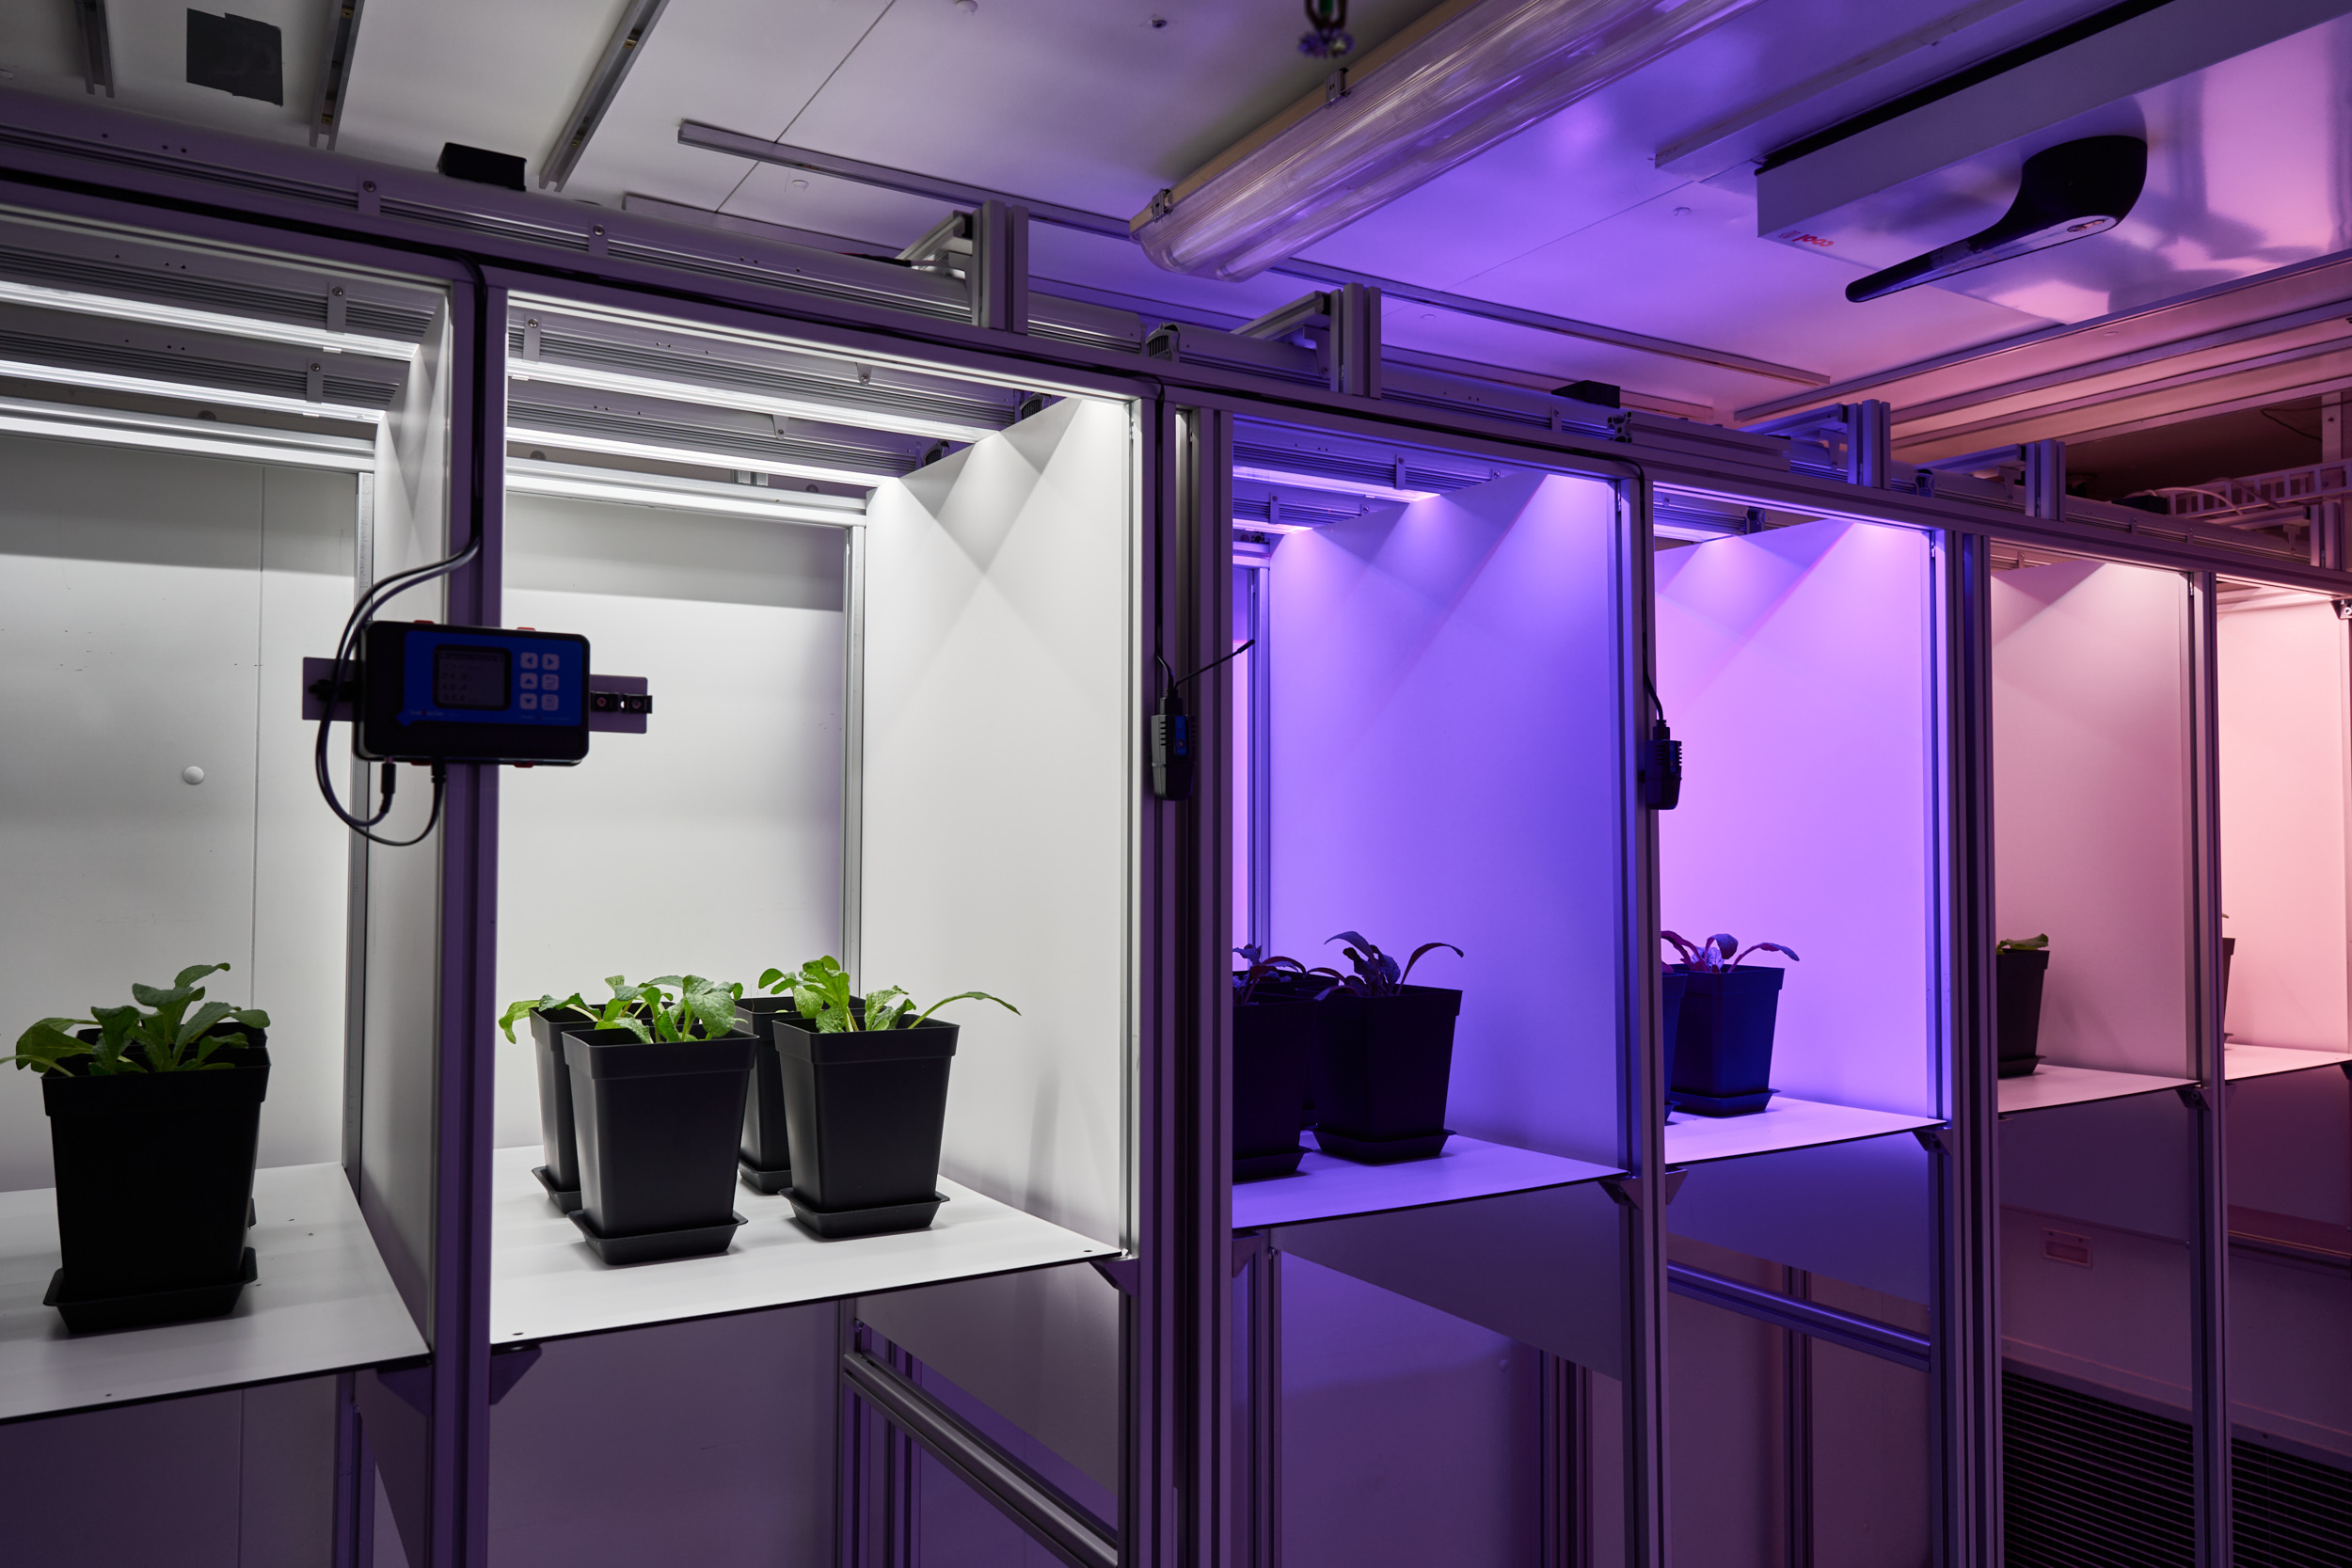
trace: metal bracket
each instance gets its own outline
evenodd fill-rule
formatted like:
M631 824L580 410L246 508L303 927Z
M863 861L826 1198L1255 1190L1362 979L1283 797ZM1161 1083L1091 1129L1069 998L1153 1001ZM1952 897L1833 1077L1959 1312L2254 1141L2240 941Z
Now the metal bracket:
M543 1348L537 1343L499 1345L493 1349L488 1365L488 1402L494 1405L501 1402L541 1357Z
M2185 1107L2193 1110L2207 1110L2209 1106L2201 1085L2177 1085L2174 1091Z
M1938 1127L1912 1129L1915 1138L1925 1151L1931 1154L1946 1154L1949 1152L1940 1136L1945 1129Z
M1644 1180L1636 1177L1621 1176L1601 1179L1601 1184L1614 1201L1624 1207L1639 1210L1644 1204ZM1666 1204L1671 1205L1689 1173L1687 1169L1670 1168L1663 1175L1663 1188Z
M1103 1278L1124 1295L1133 1298L1138 1295L1140 1261L1134 1258L1090 1259L1089 1263Z
M1254 1231L1232 1238L1231 1268L1232 1275L1238 1277L1245 1269L1261 1256L1273 1250L1269 1238L1262 1232Z
M375 1376L382 1386L421 1416L429 1418L431 1368L429 1361L420 1360L412 1363L394 1367L375 1369Z

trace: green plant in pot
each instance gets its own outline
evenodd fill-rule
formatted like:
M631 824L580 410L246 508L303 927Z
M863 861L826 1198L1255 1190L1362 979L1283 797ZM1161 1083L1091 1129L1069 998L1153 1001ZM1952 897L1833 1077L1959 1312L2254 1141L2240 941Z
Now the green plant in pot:
M739 1154L741 1180L760 1193L774 1196L791 1186L789 1133L784 1105L781 1060L772 1046L771 1020L778 1016L797 1016L794 996L796 978L808 964L798 969L769 968L758 977L758 986L767 995L743 995L737 1003L738 1026L753 1035L756 1042L754 1074L745 1104ZM863 1010L864 998L850 998L852 1012Z
M769 1015L794 1169L790 1198L798 1221L819 1237L837 1238L923 1228L930 1224L942 1200L936 1186L950 1071L961 1028L930 1016L952 1002L991 1001L1018 1015L1011 1004L977 990L949 996L920 1010L903 990L884 987L857 999L839 961L829 956L807 963L790 978L795 1008Z
M1309 1116L1309 1076L1331 1009L1317 1005L1341 985L1342 975L1331 968L1311 970L1295 958L1265 955L1254 944L1234 949L1247 966L1233 973L1230 1093L1232 1110L1233 1179L1243 1180L1294 1174L1304 1153L1297 1137Z
M635 986L612 977L613 999L600 1011L596 1026L564 1033L562 1045L571 1082L582 1204L571 1216L591 1246L609 1263L635 1263L725 1251L743 1218L732 1211L737 1148L756 1041L737 1025L736 1006L741 988L691 975L665 975Z
M564 1054L564 1036L584 1029L614 1026L619 1018L642 1009L642 988L628 987L620 975L607 979L614 996L602 1006L588 1004L578 990L562 999L549 994L511 1003L499 1021L506 1040L516 1041L515 1024L527 1019L532 1033L542 1124L544 1164L532 1172L558 1209L567 1214L580 1209L580 1186L570 1072Z
M1762 1112L1774 1092L1770 1082L1777 1002L1787 971L1777 966L1748 967L1744 959L1758 952L1778 953L1796 962L1800 956L1780 942L1756 942L1742 948L1729 933L1717 933L1696 944L1670 930L1660 933L1683 959L1668 971L1682 975L1671 1059L1669 1101L1676 1108L1713 1117Z
M2028 1076L2039 1069L2038 1037L2045 978L2050 958L2047 933L2026 939L2003 939L1995 943L1995 975L1996 1072L2002 1078Z
M1350 929L1327 940L1345 942L1343 952L1352 968L1320 1004L1327 1011L1311 1074L1317 1145L1326 1154L1373 1164L1435 1157L1452 1133L1444 1125L1454 1031L1462 996L1460 990L1408 984L1420 959L1440 947L1465 958L1461 949L1442 941L1423 943L1401 963L1358 932Z
M89 1018L43 1018L22 1033L10 1061L39 1073L51 1131L61 1261L44 1299L78 1333L224 1316L257 1275L253 1251L245 1244L257 1160L259 1115L268 1084L267 1013L207 999L201 981L229 964L190 965L167 987L134 984L132 1005L91 1007Z

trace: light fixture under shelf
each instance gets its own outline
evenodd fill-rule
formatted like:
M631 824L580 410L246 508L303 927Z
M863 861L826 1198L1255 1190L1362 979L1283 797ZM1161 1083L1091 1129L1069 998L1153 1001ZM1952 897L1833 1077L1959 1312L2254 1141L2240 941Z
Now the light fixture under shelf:
M384 410L212 386L202 386L15 359L0 359L0 380L14 379L195 403L374 424L384 420Z
M968 443L994 435L1000 427L930 416L827 403L814 399L752 391L736 388L644 375L543 359L510 359L507 372L514 381L544 383L656 399L660 401L810 420L824 423Z
M1440 492L1406 489L1317 474L1236 465L1232 471L1233 479L1256 483L1287 486L1395 502L1412 502L1438 499Z
M778 493L760 486L629 473L548 461L509 458L505 466L506 487L513 493L838 527L865 525L864 504L855 499L807 493Z
M0 302L95 317L149 325L405 362L414 360L419 345L403 341L202 309L31 284L0 277Z
M594 452L723 470L763 473L869 488L895 481L902 476L879 469L858 469L791 460L784 460L511 423L506 432L508 441L538 447Z

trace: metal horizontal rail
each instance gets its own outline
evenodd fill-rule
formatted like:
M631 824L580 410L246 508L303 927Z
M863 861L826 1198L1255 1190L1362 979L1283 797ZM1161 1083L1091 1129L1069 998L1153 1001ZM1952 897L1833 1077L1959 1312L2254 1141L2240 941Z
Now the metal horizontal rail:
M690 120L681 121L677 137L681 144L969 207L993 199L1026 207L1032 219L1126 242L1132 239L1127 220L801 148ZM1267 269L1274 273L1324 284L1361 283L1393 296L1475 317L1813 388L1827 385L1828 375L1719 350L1665 340L1338 268L1292 260Z
M1876 1320L1860 1317L1671 1261L1667 1265L1669 1289L1675 1293L1821 1340L1884 1359L1921 1372L1929 1370L1931 1342L1927 1338Z
M1120 1558L1116 1534L1009 1453L909 1380L861 1350L844 1353L841 1371L862 1398L1071 1568L1118 1568Z

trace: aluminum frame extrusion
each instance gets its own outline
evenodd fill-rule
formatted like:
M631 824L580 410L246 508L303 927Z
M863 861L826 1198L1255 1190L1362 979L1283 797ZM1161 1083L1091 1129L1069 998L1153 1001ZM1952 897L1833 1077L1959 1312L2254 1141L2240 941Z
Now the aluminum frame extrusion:
M1669 1262L1666 1270L1672 1293L1760 1321L1793 1333L1848 1348L1925 1373L1931 1369L1931 1341L1893 1325L1841 1311L1683 1264Z
M337 144L343 103L347 95L365 0L331 0L328 23L319 71L319 83L309 127L310 145L332 150Z
M102 91L109 99L116 97L109 24L104 0L72 0L78 38L80 62L86 84L86 93L95 95Z
M2191 1070L2203 1086L2177 1091L2189 1107L2195 1146L2199 1230L2191 1250L2192 1302L2191 1416L2195 1429L2194 1462L2197 1568L2230 1568L2233 1561L2233 1418L2228 1389L2228 1305L2230 1262L2220 911L2221 852L2218 814L2220 766L2217 636L2218 578L2209 571L2190 574L2187 613L2188 758L2190 911L2188 956Z
M540 189L563 191L666 8L670 0L628 0L604 50L542 164L537 182Z

